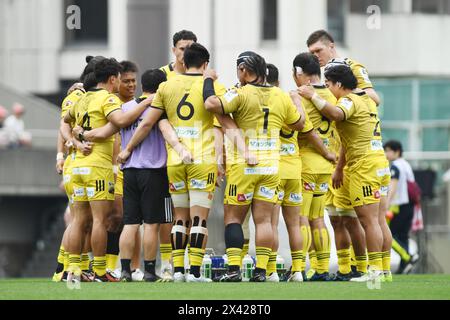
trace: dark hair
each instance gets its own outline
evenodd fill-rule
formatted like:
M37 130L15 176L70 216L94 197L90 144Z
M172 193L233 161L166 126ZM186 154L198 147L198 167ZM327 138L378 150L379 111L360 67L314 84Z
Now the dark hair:
M141 77L142 90L145 92L154 93L156 92L158 88L161 83L166 81L167 79L166 75L162 70L158 69L152 69L144 72Z
M181 40L191 40L195 42L197 42L197 38L195 34L191 31L185 30L181 30L173 35L173 46L176 47L176 44Z
M400 156L401 157L403 153L403 148L401 142L400 142L396 140L390 140L384 144L384 149L388 148L395 152L399 152Z
M85 90L87 91L97 86L97 80L95 79L94 70L95 65L100 61L101 61L106 58L102 56L93 56L87 55L89 56L86 56L85 60L87 64L84 69L83 72L80 77L80 82L82 82Z
M125 73L130 72L136 73L138 72L138 68L136 64L134 62L126 60L122 61L121 60L120 64L122 68L121 73Z
M343 65L338 65L328 69L325 73L325 78L330 81L334 83L340 82L345 89L347 89L354 90L357 86L357 80L351 69L347 66Z
M310 76L312 75L316 75L321 76L321 72L320 65L318 58L314 55L310 53L301 53L296 56L293 61L293 65L294 69L298 67L302 68L303 72L308 75Z
M193 43L185 49L184 54L184 63L187 69L188 68L194 67L196 68L200 68L205 62L209 62L210 55L207 49L202 45L198 43Z
M116 59L112 58L106 58L102 60L95 64L94 69L95 77L98 83L106 83L111 76L118 76L119 74L122 70L122 68L120 64Z
M307 40L307 47L309 47L319 41L327 41L333 43L335 42L332 36L327 31L323 30L317 30L310 35Z
M256 75L257 76L257 80L255 81L262 80L266 80L267 74L267 66L264 58L261 56L253 52L243 52L245 53L240 54L238 58L238 66L242 66L252 73ZM243 61L240 64L239 61Z
M277 85L277 84L279 80L279 71L277 67L273 64L268 63L267 66L268 73L267 74L267 82L272 85Z

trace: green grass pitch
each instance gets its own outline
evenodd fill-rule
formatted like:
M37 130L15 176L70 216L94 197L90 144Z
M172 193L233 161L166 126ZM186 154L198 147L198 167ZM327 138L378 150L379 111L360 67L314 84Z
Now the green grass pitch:
M450 275L403 275L394 277L394 283L382 283L381 290L369 290L364 283L335 282L325 283L314 282L296 283L176 283L82 283L80 290L68 290L65 283L54 283L47 279L14 279L0 280L0 300L14 300L18 299L33 300L108 300L112 299L151 300L245 300L249 299L262 300L329 300L390 300L394 299L445 300L450 300Z

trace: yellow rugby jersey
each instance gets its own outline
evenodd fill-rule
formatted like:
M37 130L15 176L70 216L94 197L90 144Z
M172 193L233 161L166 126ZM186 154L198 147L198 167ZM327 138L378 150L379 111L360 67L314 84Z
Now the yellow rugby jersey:
M373 88L373 85L369 77L369 75L366 68L360 63L355 61L355 60L349 58L345 58L344 61L348 64L356 78L358 83L357 84L357 88L361 89L365 90L363 89Z
M336 125L342 144L346 149L346 160L349 167L369 153L383 151L383 148L380 140L375 139L377 128L377 119L371 116L371 111L366 99L363 97L368 95L363 92L359 93L351 93L346 96L339 99L336 105L345 113L345 121L337 122Z
M333 171L333 165L327 160L305 139L301 139L299 143L301 159L303 164L302 168L302 172L312 174L327 174ZM323 142L326 147L329 148L332 131L332 122L321 114L310 100L302 98L302 105L304 106L305 110L309 117L316 132ZM318 95L333 105L336 105L336 99L329 89L324 86L318 85L314 85L315 90Z
M71 116L75 118L75 123L85 129L83 130L90 130L102 127L108 123L107 116L111 113L121 108L121 101L117 96L104 89L95 89L87 92L79 102L69 110ZM112 160L114 136L112 136L102 141L95 142L91 155L85 156L78 151L76 155L76 167L91 167L112 168Z
M225 113L232 113L237 126L242 130L248 147L258 158L260 162L269 164L278 171L278 167L280 155L280 131L284 125L294 124L300 120L301 116L292 102L290 97L277 87L248 84L247 85L227 92L221 99ZM227 158L227 162L244 162L237 149L234 146L226 155L232 155L232 159Z
M214 132L213 133L214 121L214 114L205 109L203 98L203 74L183 74L175 76L166 82L162 83L158 90L151 106L165 111L168 119L174 128L180 140L191 152L194 159L194 163L215 163ZM167 166L182 164L182 162L177 153L169 144L167 144L168 157ZM217 95L220 96L225 93L225 87L215 81L214 87Z
M61 119L63 119L72 106L76 105L80 99L84 96L85 92L79 89L77 89L73 91L68 95L66 97L63 101L61 107ZM69 154L66 159L64 166L66 169L69 168L76 155L76 151L73 147L69 149ZM73 120L70 124L72 128L74 125L74 121Z
M171 79L173 77L178 74L174 71L173 64L174 63L168 63L170 64L160 67L160 70L164 72L166 74L167 80Z
M298 139L299 131L291 130L288 126L284 125L280 132L280 154L279 173L280 179L301 179L302 167L302 160L300 154ZM304 109L305 117L305 122L304 127L301 133L307 133L314 129L313 125L309 118L307 113ZM291 99L290 96L286 94L289 99Z
M381 121L378 115L378 108L375 102L371 99L369 95L368 95L363 92L359 93L356 94L360 95L363 100L368 104L370 112L370 115L376 122L373 134L371 153L377 153L375 154L385 155L383 146L382 137L381 125Z

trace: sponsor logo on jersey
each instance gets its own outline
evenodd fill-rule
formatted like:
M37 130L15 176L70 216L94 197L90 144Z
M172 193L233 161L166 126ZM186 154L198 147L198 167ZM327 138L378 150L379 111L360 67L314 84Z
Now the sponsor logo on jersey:
M96 192L94 187L87 187L86 189L88 198L90 198L94 197Z
M329 139L327 138L323 139L322 140L324 145L328 148L329 148L330 144Z
M81 167L79 168L73 168L72 170L72 174L77 175L87 175L91 174L91 168L87 167Z
M315 183L310 183L304 182L304 189L308 191L314 191L315 189Z
M353 104L353 101L351 99L347 98L343 98L340 103L341 107L342 106L348 111L352 108Z
M229 103L233 100L238 96L238 94L236 90L228 90L230 91L226 92L224 96L223 96L225 100Z
M176 191L181 190L185 188L185 184L182 180L181 182L177 182L171 183L169 185L170 190L172 191Z
M114 194L115 190L115 187L114 182L108 182L108 191L110 194Z
M293 144L281 144L281 148L280 153L282 155L294 155L296 150L295 149L295 145Z
M380 140L371 140L371 150L373 151L377 151L384 150L383 147L382 141Z
M389 186L381 186L380 191L381 196L387 196L389 191Z
M391 170L388 168L384 168L382 169L378 169L377 171L377 175L378 177L389 176L391 175Z
M285 192L284 191L280 191L278 194L278 200L280 201L284 199Z
M259 189L259 190L258 194L265 198L270 199L272 199L273 198L275 194L275 190L268 188L264 186L261 186Z
M66 184L70 182L71 178L71 176L69 175L64 175L63 178L64 184Z
M323 192L327 192L328 190L328 183L322 183L320 186L320 191Z
M278 167L248 167L244 169L244 174L247 175L270 175L277 174L278 172Z
M84 196L85 194L84 188L82 187L80 188L74 188L74 192L75 196L80 197Z
M175 127L175 130L179 138L199 138L200 134L200 128L192 127Z
M276 150L277 148L278 139L249 139L249 150L267 151L270 150Z
M207 182L208 181L204 180L191 179L190 182L190 188L201 189L205 189L207 186Z
M253 196L253 193L249 193L245 194L238 194L237 196L237 200L240 202L244 202L250 200L252 200Z
M302 198L302 194L300 193L290 193L289 200L290 201L294 203L301 203L303 199Z
M376 190L374 193L374 198L376 199L380 199L381 195L380 190Z

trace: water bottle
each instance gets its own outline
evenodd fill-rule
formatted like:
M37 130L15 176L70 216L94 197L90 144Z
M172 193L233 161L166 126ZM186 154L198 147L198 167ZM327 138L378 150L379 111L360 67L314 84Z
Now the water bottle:
M253 260L251 256L247 254L244 258L242 264L242 281L246 281L248 282L253 275Z
M221 257L223 257L224 265L223 267L226 269L228 268L228 259L227 254L225 254Z
M279 277L283 277L282 276L285 271L285 261L283 257L279 255L277 255L276 262L276 269L279 276Z
M202 263L202 274L204 278L208 278L211 279L212 275L212 260L208 254L205 254Z

